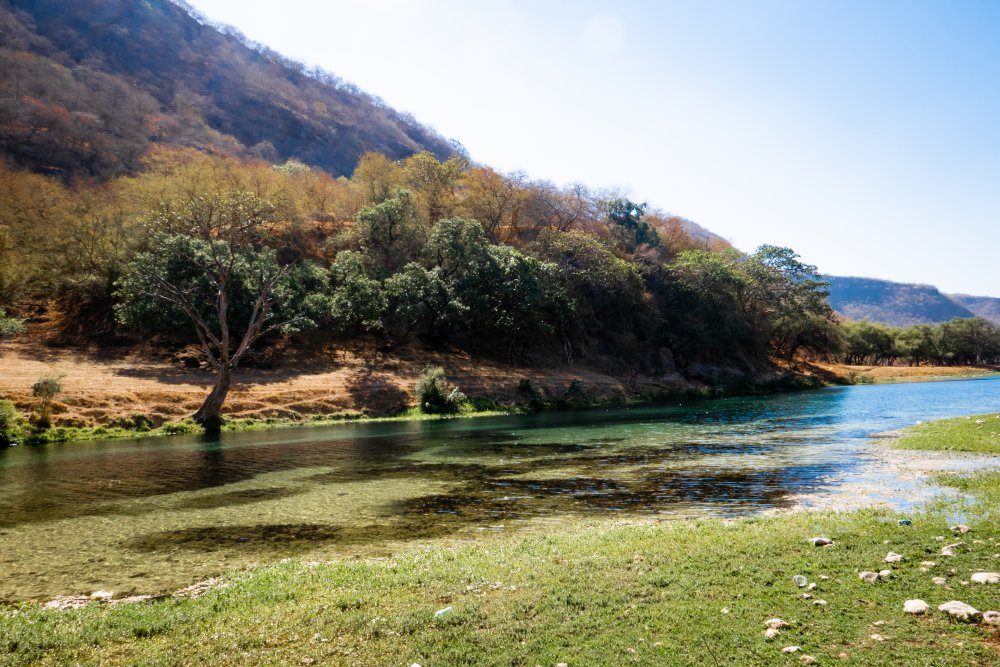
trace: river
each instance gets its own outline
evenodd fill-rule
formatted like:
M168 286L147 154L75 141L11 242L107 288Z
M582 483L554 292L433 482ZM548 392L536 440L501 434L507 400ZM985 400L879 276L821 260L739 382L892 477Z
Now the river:
M364 423L231 434L76 443L0 449L0 600L11 601L106 589L122 594L169 591L232 568L293 557L308 559L380 555L432 540L474 539L485 534L544 527L581 516L735 517L807 503L809 498L847 492L864 479L897 491L878 499L898 509L908 509L928 494L913 492L914 482L896 481L871 453L870 434L937 418L1000 410L1000 378L974 380L833 388L762 397L736 398L643 407L440 421Z

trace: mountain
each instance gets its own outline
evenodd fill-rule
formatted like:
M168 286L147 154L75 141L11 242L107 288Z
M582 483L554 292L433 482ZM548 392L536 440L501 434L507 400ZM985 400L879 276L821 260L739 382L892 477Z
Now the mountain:
M974 296L959 294L950 294L949 297L969 310L977 316L990 320L995 323L1000 325L1000 298L990 297Z
M907 284L869 278L828 276L824 278L831 283L829 301L833 309L852 320L866 319L900 327L924 323L942 322L958 317L974 317L973 313L966 307L954 301L931 285Z
M0 0L0 152L10 165L63 176L105 179L140 169L142 157L153 144L188 147L225 154L260 157L275 162L294 158L337 175L350 174L363 151L380 151L395 160L426 149L441 159L456 152L450 142L374 97L326 72L307 68L245 38L231 28L213 25L182 3L169 0Z

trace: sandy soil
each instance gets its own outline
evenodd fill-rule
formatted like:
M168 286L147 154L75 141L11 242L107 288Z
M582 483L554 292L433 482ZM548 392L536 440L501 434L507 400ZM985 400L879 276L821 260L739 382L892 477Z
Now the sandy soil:
M443 365L449 380L470 396L486 396L501 400L517 398L519 381L530 377L533 387L551 397L561 396L572 381L579 380L593 396L605 399L645 390L652 391L684 388L680 378L618 378L583 367L544 369L507 365L462 354L439 354L418 350L403 350L387 356L372 349L360 351L333 350L311 357L309 363L289 361L276 370L246 369L239 371L224 412L233 417L298 417L354 412L378 415L391 413L412 404L412 388L421 371L428 365ZM33 405L31 386L39 377L50 375L62 376L63 391L53 411L58 425L89 426L139 414L170 420L193 413L209 391L214 378L209 371L188 369L178 362L152 359L134 354L93 354L71 349L55 348L24 339L0 344L0 398L12 400L25 411Z
M849 377L853 374L870 376L875 382L880 383L939 380L1000 375L1000 369L992 369L976 367L962 366L853 366L834 364L817 363L813 365L827 372L843 377Z

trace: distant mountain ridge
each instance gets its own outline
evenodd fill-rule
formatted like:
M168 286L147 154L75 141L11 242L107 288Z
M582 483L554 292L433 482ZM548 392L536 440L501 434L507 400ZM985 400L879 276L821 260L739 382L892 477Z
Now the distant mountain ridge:
M941 322L956 318L983 317L1000 325L1000 298L945 294L932 285L902 283L870 278L825 276L830 283L829 301L834 310L851 320L868 320L900 327Z
M236 31L207 22L184 3L167 0L0 0L0 157L13 166L64 176L105 179L139 170L141 158L154 143L228 154L259 157L276 163L293 157L336 175L350 175L363 151L379 151L396 160L426 150L443 159L457 152L453 144L407 115L389 108L381 100L328 73L303 66L245 38Z

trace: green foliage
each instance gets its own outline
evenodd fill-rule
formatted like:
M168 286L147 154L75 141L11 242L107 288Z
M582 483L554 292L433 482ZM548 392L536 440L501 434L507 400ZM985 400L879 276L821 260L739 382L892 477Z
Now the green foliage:
M425 240L425 228L416 217L411 195L405 191L398 191L393 197L363 209L357 213L355 231L359 246L381 275L390 275L418 254Z
M414 394L421 411L427 414L452 414L458 412L467 398L457 387L449 388L443 368L435 366L426 368L421 374L415 386Z
M63 376L44 376L36 381L32 386L32 396L38 399L36 423L39 427L48 428L51 424L51 406L56 396L62 392L62 386L61 381Z
M892 364L901 359L913 364L932 363L940 365L971 365L980 366L1000 363L1000 327L982 318L958 318L935 325L916 325L903 329L865 320L845 323L842 327L846 343L842 358L845 364L866 365Z
M616 198L607 203L607 216L612 235L619 244L621 248L627 252L633 252L642 246L657 247L661 245L661 239L656 229L642 218L648 208L646 203L639 204L624 198Z
M382 284L366 275L364 258L356 251L342 251L337 257L330 271L333 287L328 300L327 316L337 330L347 333L355 333L363 331L376 331L382 329L382 318L387 306L386 294Z
M0 445L8 445L16 441L21 431L22 425L21 416L12 402L5 400L0 400Z
M23 322L19 319L12 317L8 317L4 309L0 307L0 339L7 338L22 334L25 330Z

